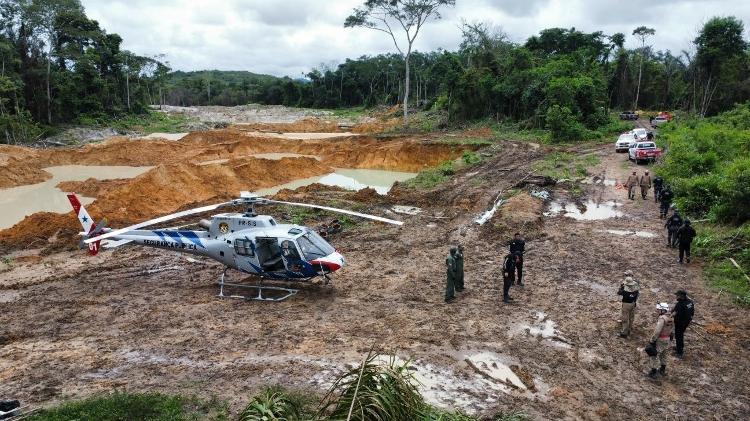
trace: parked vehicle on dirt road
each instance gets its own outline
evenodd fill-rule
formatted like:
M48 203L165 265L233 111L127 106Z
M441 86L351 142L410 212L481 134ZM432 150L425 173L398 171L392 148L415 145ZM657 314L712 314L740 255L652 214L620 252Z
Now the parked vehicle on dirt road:
M651 126L656 127L666 123L670 120L665 117L662 116L658 116L654 118L650 121Z
M662 150L656 147L655 142L636 142L629 150L629 160L634 161L638 164L651 161L652 162L659 158L662 154Z
M637 120L639 117L638 113L637 113L633 111L625 111L619 114L619 116L621 120Z
M628 152L629 149L635 142L634 134L630 131L625 133L624 133L619 136L615 143L615 152L617 153L624 152Z
M646 140L648 137L648 132L645 128L639 127L632 130L631 133L633 136L634 140L638 141L641 140Z

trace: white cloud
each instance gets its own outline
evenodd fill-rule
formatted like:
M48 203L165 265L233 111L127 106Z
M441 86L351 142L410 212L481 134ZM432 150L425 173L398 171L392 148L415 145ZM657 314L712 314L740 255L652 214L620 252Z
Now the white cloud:
M89 0L82 0L89 17L98 20L102 27L123 37L123 47L141 55L165 54L173 69L188 70L211 69L250 71L295 77L322 63L341 62L347 58L395 51L391 40L383 33L360 28L343 28L343 22L353 8L362 4L364 0ZM461 40L459 27L461 20L486 22L502 28L513 41L520 42L548 27L573 27L585 31L601 30L608 35L619 31L627 35L627 46L636 46L636 41L631 35L633 28L643 25L656 28L656 35L650 40L655 49L669 49L676 53L683 49L690 49L692 40L703 22L716 15L734 15L750 25L750 0L627 0L457 0L455 8L443 10L443 20L427 24L416 43L416 48L425 51L441 48L456 49Z

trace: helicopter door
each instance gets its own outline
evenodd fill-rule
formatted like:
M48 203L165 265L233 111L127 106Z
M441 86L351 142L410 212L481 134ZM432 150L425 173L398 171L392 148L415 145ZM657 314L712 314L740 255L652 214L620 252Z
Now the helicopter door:
M276 272L285 270L284 259L283 260L282 250L278 242L278 239L274 237L258 237L256 240L256 251L259 264L262 270L266 272Z

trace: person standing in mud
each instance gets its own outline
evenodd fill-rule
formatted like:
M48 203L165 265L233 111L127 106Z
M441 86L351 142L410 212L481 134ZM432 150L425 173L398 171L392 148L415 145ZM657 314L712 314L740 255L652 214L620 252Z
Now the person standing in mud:
M630 276L626 276L624 282L621 284L617 294L622 296L622 311L621 315L622 327L619 337L626 338L629 336L634 320L636 304L639 294L639 284ZM632 275L632 272L627 271L626 274Z
M663 219L667 217L667 214L672 202L674 195L670 187L667 184L663 189L660 195L660 219Z
M654 179L653 182L654 194L654 198L655 202L659 202L663 186L663 179L662 177L657 175Z
M516 281L519 286L524 286L523 279L523 267L525 248L525 242L520 233L516 232L514 238L510 244L510 253L518 256L518 260L516 261L515 268L517 273L516 277Z
M675 330L675 339L676 343L674 355L681 359L684 354L684 333L691 322L694 314L694 302L688 298L686 290L678 290L675 294L677 298L677 302L671 312L674 318Z
M446 265L447 277L445 293L445 302L448 303L455 299L455 285L457 272L456 271L456 261L457 247L451 247L450 252L446 260Z
M677 233L680 228L683 224L683 220L678 210L675 210L665 224L665 228L667 228L668 239L667 243L668 247L674 248L677 244Z
M683 257L686 257L688 263L690 263L691 249L691 244L694 238L697 234L695 230L691 225L691 221L689 219L685 219L684 224L676 232L674 236L676 238L676 242L678 242L679 252L679 263L683 263Z
M648 377L656 378L657 372L657 368L660 374L665 375L668 355L669 343L673 334L673 330L674 324L672 319L669 314L669 305L666 303L660 303L656 305L658 315L657 323L651 338L650 345L656 349L656 355L651 357L651 370Z
M640 179L640 186L642 198L643 200L647 200L647 195L648 197L649 190L652 186L652 182L651 177L649 174L649 171L646 171L642 177Z
M515 276L515 271L516 263L518 259L518 255L514 253L510 253L505 256L503 264L503 302L508 303L513 300L509 295L509 291L514 282Z
M455 258L456 264L456 280L455 289L457 292L461 292L465 289L464 282L464 257L463 250L464 250L462 245L458 245L456 254Z
M628 189L628 197L630 200L634 200L635 196L635 192L634 194L635 189L639 184L639 179L638 179L636 171L633 171L632 174L628 178L625 184L625 185Z

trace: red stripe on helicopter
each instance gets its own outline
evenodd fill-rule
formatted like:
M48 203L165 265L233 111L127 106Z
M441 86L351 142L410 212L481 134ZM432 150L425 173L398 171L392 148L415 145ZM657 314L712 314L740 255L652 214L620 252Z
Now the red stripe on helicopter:
M309 262L313 265L315 265L324 266L330 270L332 272L336 271L341 268L341 265L331 262L320 260L314 260Z
M68 193L67 196L77 216L79 214L81 208L81 205L77 197L74 193Z

